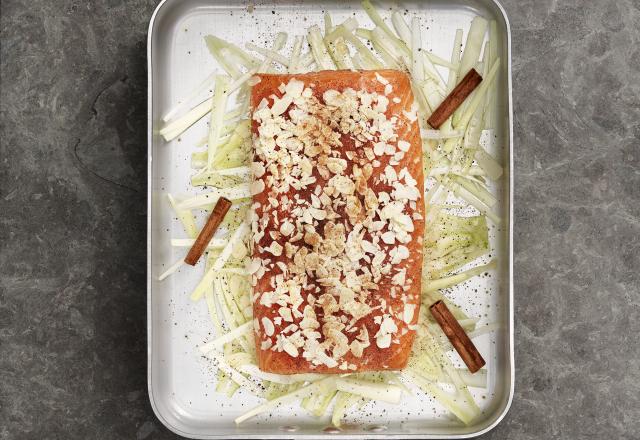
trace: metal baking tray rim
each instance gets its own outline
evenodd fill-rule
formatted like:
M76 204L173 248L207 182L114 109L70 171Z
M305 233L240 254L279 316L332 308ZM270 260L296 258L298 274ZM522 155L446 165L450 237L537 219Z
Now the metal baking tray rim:
M513 111L512 82L512 69L511 65L512 53L511 25L505 9L498 0L487 0L494 4L500 12L505 23L507 42L507 76L509 159L509 204L508 257L508 293L509 303L508 318L509 330L508 334L510 373L508 396L504 406L490 424L472 433L452 435L440 434L411 434L391 435L383 433L366 433L369 438L431 438L435 439L454 438L465 439L478 437L494 429L506 416L512 405L515 389L514 323L514 313L513 252L514 206ZM155 21L160 11L171 0L162 0L156 7L150 19L147 36L147 124L148 128L147 139L148 156L147 165L147 321L147 385L150 404L155 415L162 424L172 432L183 437L196 439L203 437L183 431L169 422L156 402L152 384L152 304L151 300L152 288L152 245L151 241L152 221L152 187L153 117L152 58L152 40ZM260 438L296 438L317 438L317 435L300 434L292 435L278 434L262 434ZM363 434L323 434L322 438L351 439L363 439ZM229 438L247 438L240 434L227 436ZM219 436L212 435L206 437L215 438Z

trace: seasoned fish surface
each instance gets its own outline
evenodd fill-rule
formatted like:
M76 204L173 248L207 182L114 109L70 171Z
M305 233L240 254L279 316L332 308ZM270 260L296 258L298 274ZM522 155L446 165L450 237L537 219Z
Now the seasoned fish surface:
M329 373L402 369L410 353L419 311L424 223L422 147L415 106L408 75L394 70L375 71L334 71L289 75L261 75L251 94L254 153L252 167L253 216L252 221L252 274L255 338L259 367L265 371L283 374L308 372Z

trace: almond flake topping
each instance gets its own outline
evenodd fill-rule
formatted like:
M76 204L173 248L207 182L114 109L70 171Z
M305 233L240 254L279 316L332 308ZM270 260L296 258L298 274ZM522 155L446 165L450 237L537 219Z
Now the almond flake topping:
M269 318L267 317L262 317L262 324L266 335L271 336L274 334L275 329L273 324Z
M399 98L392 96L393 88L387 79L376 72L376 80L384 86L384 94L348 88L342 91L328 89L318 97L313 92L314 85L293 79L277 88L280 95L263 99L252 114L258 128L253 140L255 156L251 166L252 177L251 194L261 196L262 204L253 203L251 220L253 248L265 253L247 264L254 286L265 276L269 277L270 290L255 295L254 301L273 310L274 318L261 317L264 335L275 338L262 340L261 349L287 353L291 357L301 357L313 365L354 371L357 367L348 361L362 357L374 338L377 348L387 348L397 342L413 318L417 305L407 303L402 313L392 313L378 290L382 277L387 276L398 295L410 285L404 263L409 257L408 244L414 229L415 206L421 195L416 181L406 168L395 167L412 145L397 134L398 117L387 113L390 103L399 104ZM372 336L360 320L371 315L378 329ZM406 118L415 121L417 108L414 103ZM346 137L353 140L354 149L346 149L342 142ZM373 190L380 183L386 185L384 191Z

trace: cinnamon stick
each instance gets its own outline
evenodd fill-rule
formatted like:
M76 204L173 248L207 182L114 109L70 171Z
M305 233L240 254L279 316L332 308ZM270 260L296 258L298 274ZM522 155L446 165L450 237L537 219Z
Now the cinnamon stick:
M456 319L449 310L445 303L441 299L430 306L430 311L464 362L471 373L476 372L485 365L485 361L480 354L471 340L467 335Z
M481 82L482 78L475 69L472 68L444 100L432 114L427 121L433 128L438 129L455 111Z
M213 209L206 223L199 234L184 260L189 265L195 265L203 253L225 216L232 204L233 203L224 197L220 197Z

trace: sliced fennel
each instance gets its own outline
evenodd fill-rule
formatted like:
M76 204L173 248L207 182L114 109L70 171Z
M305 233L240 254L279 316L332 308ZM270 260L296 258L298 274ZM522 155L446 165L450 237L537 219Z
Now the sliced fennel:
M353 61L351 57L349 49L346 44L343 38L337 38L329 42L325 36L325 40L326 47L336 65L338 69L354 70L355 68Z
M159 281L162 281L172 274L176 272L181 266L185 264L184 259L180 259L169 267L166 271L161 274L158 278Z
M482 388L486 388L488 379L487 372L485 369L480 370L475 373L471 373L465 368L457 368L456 370L464 384L469 387ZM429 366L419 365L421 373L423 377L434 382L453 385L453 382L449 376L443 372L439 370L434 375Z
M197 195L182 201L178 204L178 208L183 210L186 209L195 209L215 204L219 197L225 197L231 200L235 200L247 198L251 196L248 184L241 184L236 186L225 188L213 189L206 193Z
M485 102L484 123L487 128L495 128L496 118L496 89L495 86L490 88L488 96ZM498 57L498 45L497 22L492 20L489 26L489 55L487 59L488 64L492 64Z
M365 11L376 26L380 27L382 31L384 31L387 36L392 39L396 38L392 31L384 21L376 9L369 0L362 0L362 6Z
M424 81L424 65L420 53L423 49L422 48L422 40L421 42L422 33L420 27L419 19L415 16L412 21L411 41L412 59L412 75L415 81Z
M458 70L458 78L462 78L474 67L478 61L482 47L488 23L487 20L481 17L477 16L472 21L470 29L467 35L467 38ZM457 109L453 116L453 122L455 126L457 122L462 115L467 105L467 101ZM483 81L487 79L484 77Z
M180 101L163 116L162 121L167 122L169 121L178 113L190 102L198 96L207 90L210 86L214 84L215 80L215 73L212 73L205 78L199 85L182 100Z
M439 278L487 253L489 242L485 216L462 217L448 214L440 210L435 220L425 232L425 266L423 270L432 278Z
M325 389L331 389L335 387L335 379L332 375L328 377L312 383L297 390L274 399L256 407L235 419L235 423L239 424L248 419L257 415L268 411L275 408L281 404L288 403L301 399L315 392Z
M403 382L400 377L398 373L389 371L385 371L381 373L383 380L390 384L400 387L402 391L408 395L412 395L414 394Z
M453 63L442 58L428 51L423 51L424 55L434 64L435 64L452 69L457 69L457 66Z
M488 23L487 20L479 16L475 16L472 21L470 29L467 35L467 39L464 48L458 71L458 77L461 78L465 76L469 71L469 70L475 66L479 59Z
M409 48L413 50L413 41L412 32L401 13L397 11L392 13L391 19L393 26L401 40L407 44Z
M285 67L289 67L289 60L278 52L270 49L262 48L251 43L246 44L247 49L254 51L272 59L272 60L277 62Z
M428 292L451 287L467 281L471 278L493 269L497 268L497 264L496 260L492 260L491 262L485 265L475 267L463 272L443 278L430 280L423 285L422 288L423 292Z
M288 38L287 34L283 32L279 32L276 37L274 42L272 46L272 51L277 52L285 45ZM272 60L271 56L267 55L257 71L263 73L271 73L275 72L272 65Z
M189 209L179 209L175 200L171 194L167 194L170 204L172 208L178 217L182 224L186 234L190 237L195 239L198 234L198 229L197 229L193 215Z
M202 102L188 112L180 118L168 124L158 132L167 142L176 138L199 120L210 112L213 99L210 98Z
M463 169L457 166L440 166L438 167L434 167L429 170L429 176L432 177L446 175L454 175L463 177L480 176L486 176L487 174L481 167L477 166L472 166L467 169Z
M299 73L299 67L298 67L303 40L303 36L296 36L295 39L291 57L288 64L289 67L288 70L289 73Z
M335 70L335 65L325 45L324 40L320 32L320 28L317 26L313 26L308 29L307 40L311 48L312 53L316 63L322 70Z
M336 396L336 403L335 403L332 415L332 424L337 427L340 427L342 418L343 418L348 410L362 401L362 397L357 395L339 391Z
M190 248L195 243L195 239L171 239L171 246L176 247L183 247ZM210 242L207 247L207 249L217 249L222 248L226 245L227 241L222 239L218 239L214 238Z
M466 187L460 184L456 181L448 177L443 178L436 178L447 186L455 195L461 198L484 214L495 224L500 224L500 218L492 211L491 207L484 203L480 197Z
M248 333L253 329L253 322L248 322L234 329L213 341L210 342L199 347L199 349L202 354L206 354L213 350L220 348L225 344L234 340L239 337L243 336Z
M451 56L450 61L454 68L449 70L449 73L447 81L447 93L450 93L452 91L456 84L458 76L458 71L460 64L460 50L463 34L462 29L457 29L456 32ZM448 121L449 125L449 129L451 126L451 117Z
M306 71L312 71L318 69L311 69L311 67L315 62L313 55L311 52L309 52L302 56L301 55L300 63L301 69L309 69Z
M463 136L465 132L453 130L446 132L439 130L425 129L427 130L421 130L421 136L423 140L441 139L458 138Z
M425 392L431 395L448 410L458 417L464 424L469 424L479 415L480 411L471 398L460 398L459 393L451 394L443 389L436 383L420 375L417 369L410 368L403 371L402 375L415 384Z
M422 331L414 343L416 347L413 352L419 354L410 359L408 368L404 370L402 374L429 394L433 395L439 402L466 424L470 423L480 414L480 410L474 401L466 385L460 375L438 343L428 331ZM429 375L434 373L438 375L445 375L455 388L454 394L450 394L443 389L434 381L429 380Z
M324 16L325 34L325 35L330 33L333 29L333 25L331 16L329 12L325 12Z
M249 232L249 228L247 224L243 222L235 231L224 248L211 267L207 271L202 279L191 294L191 299L195 301L201 298L207 288L214 280L217 271L220 271L223 267L231 254L233 247L237 241L241 240L243 236Z
M305 382L312 382L328 377L326 375L311 373L307 373L283 375L265 372L259 369L257 365L253 364L245 364L238 367L239 370L250 375L250 376L276 383L283 384L291 384Z
M205 294L205 298L210 318L215 328L217 334L222 334L223 332L222 321L220 317L216 303L212 285L206 287Z
M208 146L208 166L211 167L215 153L217 148L217 144L223 124L223 120L230 89L230 84L229 80L226 76L218 75L216 78L216 83L212 105L209 131Z
M402 395L402 388L396 385L383 383L379 383L356 379L351 377L341 378L336 380L336 386L337 390L367 398L373 400L377 400L392 403L399 403Z
M500 178L503 173L503 169L495 159L488 153L482 148L478 148L475 152L474 158L478 164L478 166L482 168L488 177L492 180L496 180Z
M338 391L334 389L329 389L322 392L312 394L304 398L301 403L301 407L308 411L312 416L317 417L321 417L325 412L331 402Z
M206 357L216 362L218 368L231 378L235 382L249 391L253 394L259 397L264 397L264 391L256 384L229 365L225 359L224 355L214 350L207 352Z
M367 47L367 46L354 36L351 30L347 29L347 27L343 25L338 25L331 34L325 37L328 41L332 41L337 38L341 37L355 48L358 58L363 66L368 69L379 69L383 68L383 65Z
M225 70L227 74L233 78L238 78L241 74L238 66L231 62L229 55L230 53L225 44L223 40L211 35L209 35L204 37L205 42L210 52L221 67Z

